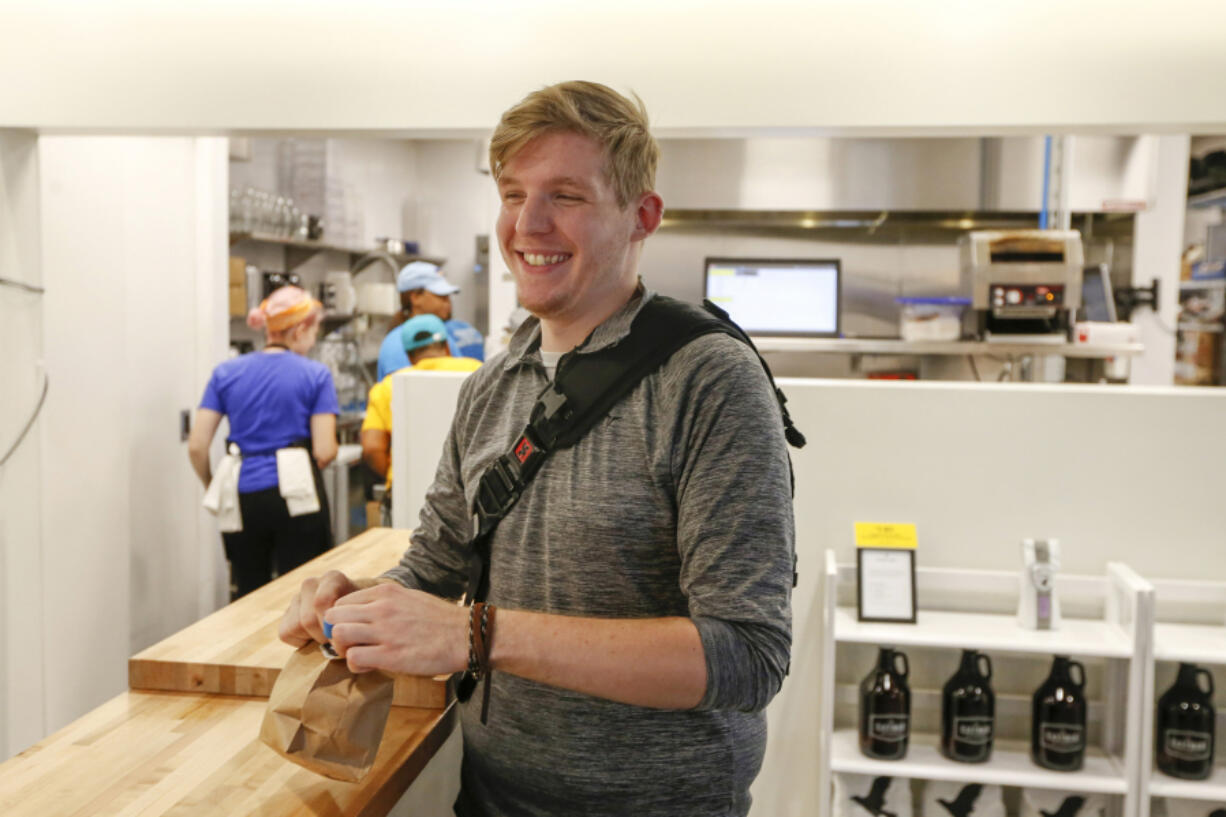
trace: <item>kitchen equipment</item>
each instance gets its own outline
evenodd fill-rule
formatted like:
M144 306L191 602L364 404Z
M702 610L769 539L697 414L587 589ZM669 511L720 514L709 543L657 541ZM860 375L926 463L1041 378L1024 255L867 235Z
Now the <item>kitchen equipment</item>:
M897 297L896 302L900 304L900 337L906 341L948 341L957 340L961 335L963 321L962 316L965 309L971 303L970 299L961 297Z
M1060 565L1060 549L1058 539L1025 539L1022 543L1023 568L1019 576L1019 595L1018 618L1020 626L1033 630L1053 630L1059 628L1061 620L1059 600L1055 593L1054 580Z
M269 272L267 271L262 273L263 279L263 287L262 285L263 298L267 298L276 290L284 286L301 286L301 281L300 277L297 273L291 272L273 271Z
M906 655L890 647L880 647L877 665L865 676L860 686L860 720L859 739L861 751L868 757L887 760L902 759L907 754L910 726L911 694L908 684L909 664Z
M1158 768L1165 774L1183 779L1202 780L1210 776L1213 770L1216 714L1213 704L1214 685L1213 678L1209 671L1190 663L1180 663L1176 681L1160 698L1157 705L1155 742Z
M1032 759L1039 766L1056 771L1077 771L1083 766L1086 743L1087 702L1084 695L1085 673L1083 665L1066 656L1056 655L1049 676L1032 697Z
M959 668L944 686L942 700L942 726L941 751L948 758L962 762L985 762L990 758L993 744L995 695L991 688L992 665L988 656L975 650L963 650Z
M396 313L400 307L399 295L395 283L379 282L364 282L357 285L356 290L358 311L366 314L382 316L390 316Z
M1009 230L1005 231L971 231L960 239L962 289L969 293L972 301L968 316L968 333L978 337L1021 335L1065 334L1081 302L1084 255L1080 234L1076 231L1034 230Z
M348 316L353 315L357 307L357 292L353 283L352 274L347 271L331 271L326 273L322 299L326 313L330 316Z

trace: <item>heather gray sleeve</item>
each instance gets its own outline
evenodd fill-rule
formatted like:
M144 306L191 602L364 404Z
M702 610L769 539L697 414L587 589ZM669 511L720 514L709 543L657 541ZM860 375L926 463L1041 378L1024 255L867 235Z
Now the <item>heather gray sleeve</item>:
M479 381L471 375L462 386L452 424L445 442L434 480L427 492L417 525L412 534L410 547L403 555L398 565L382 574L410 588L420 589L445 598L459 598L466 588L471 530L471 520L462 483L458 439L460 421L466 414L473 386Z
M779 690L790 660L794 535L789 464L778 407L760 363L746 346L725 336L710 336L690 345L673 358L664 374L677 380L680 410L676 412L672 467L677 486L679 552L682 560L680 583L703 643L709 684L698 709L761 710Z
M735 708L742 711L754 712L763 709L780 689L787 669L786 659L790 652L790 634L770 626L727 621L715 618L699 616L693 618L704 647L708 679L706 692L696 709ZM785 662L780 664L780 655Z

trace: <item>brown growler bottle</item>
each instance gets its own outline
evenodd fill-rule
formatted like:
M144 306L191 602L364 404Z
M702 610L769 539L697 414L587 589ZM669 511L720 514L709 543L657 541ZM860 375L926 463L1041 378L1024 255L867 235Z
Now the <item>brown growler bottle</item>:
M861 751L868 757L889 760L902 759L907 753L910 727L911 694L907 681L909 666L906 655L889 647L881 647L879 653L877 664L865 677L860 686L860 718L859 739Z
M990 758L993 746L995 697L990 685L992 670L991 661L987 655L974 650L963 650L960 668L944 685L942 700L942 725L941 752L948 758L962 762L985 762Z
M1212 703L1214 688L1212 675L1206 670L1189 663L1180 663L1175 683L1161 696L1157 704L1155 741L1158 767L1165 774L1180 778L1199 780L1209 777L1213 769L1216 713ZM1205 682L1204 689L1199 681L1202 677Z
M1046 681L1035 691L1032 702L1032 759L1038 766L1057 771L1077 771L1083 766L1085 752L1087 704L1084 695L1085 673L1082 665L1066 656L1056 655L1053 662L1051 671Z

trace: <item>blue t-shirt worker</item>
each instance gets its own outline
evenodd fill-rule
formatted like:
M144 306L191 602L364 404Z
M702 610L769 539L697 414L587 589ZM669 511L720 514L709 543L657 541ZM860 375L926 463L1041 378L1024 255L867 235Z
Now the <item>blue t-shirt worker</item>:
M189 439L189 459L206 488L205 506L217 514L231 571L231 601L238 598L307 561L332 547L331 526L320 471L337 456L336 419L339 408L331 373L324 364L304 357L318 338L320 304L297 286L281 287L248 315L248 325L266 330L266 345L262 350L219 363L208 382ZM226 454L213 471L208 451L223 416L230 420Z
M399 335L399 327L405 320L423 314L433 314L443 320L446 328L450 355L454 357L467 357L484 361L484 339L479 331L466 322L451 319L452 311L451 296L461 290L442 276L437 266L427 261L414 261L405 266L398 275L397 282L402 309L380 346L377 367L377 380L380 381L389 374L409 366L410 362Z

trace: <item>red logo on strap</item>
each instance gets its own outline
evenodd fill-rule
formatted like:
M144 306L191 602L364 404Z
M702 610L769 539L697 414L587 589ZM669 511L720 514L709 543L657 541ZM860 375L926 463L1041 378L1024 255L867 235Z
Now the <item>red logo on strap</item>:
M527 437L523 437L515 447L514 452L519 462L523 464L529 456L531 456L535 449Z

